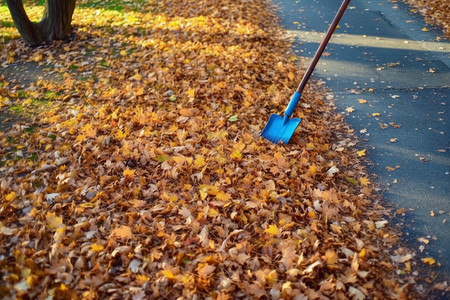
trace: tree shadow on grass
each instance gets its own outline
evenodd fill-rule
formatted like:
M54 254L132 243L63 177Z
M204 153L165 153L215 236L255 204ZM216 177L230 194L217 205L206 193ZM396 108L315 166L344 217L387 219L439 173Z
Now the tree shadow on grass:
M7 99L6 105L0 108L0 132L4 132L8 130L18 122L29 122L40 113L48 106L49 99L36 99L32 98L31 103L25 106L23 104L24 100L28 98L28 91L40 80L44 79L44 74L46 80L57 80L56 76L44 71L51 66L45 65L41 65L35 62L22 62L18 63L14 63L0 69L0 84L8 83L8 92L0 86L0 95Z

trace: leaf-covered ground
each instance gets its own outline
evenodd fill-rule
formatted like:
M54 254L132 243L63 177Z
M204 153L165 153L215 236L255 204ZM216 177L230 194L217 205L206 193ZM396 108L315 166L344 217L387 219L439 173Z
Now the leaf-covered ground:
M440 26L442 27L446 37L450 37L450 2L447 0L402 0L414 7L411 11L420 13L424 16L427 23Z
M17 38L4 45L0 55L3 68L39 64L43 76L25 85L20 78L2 76L0 83L0 105L3 112L18 106L24 114L37 106L45 111L37 116L30 114L31 121L17 123L8 131L0 133L0 294L2 298L47 299L106 299L183 298L238 299L245 298L324 299L399 299L416 295L414 280L409 275L415 268L411 253L400 246L396 232L389 227L389 213L378 199L362 162L365 151L356 147L356 141L319 82L310 82L295 113L303 120L289 145L274 145L259 136L271 113L282 113L302 74L301 59L290 53L290 40L278 26L271 8L266 1L219 0L127 1L125 6L100 9L82 1L74 14L77 40L29 50Z

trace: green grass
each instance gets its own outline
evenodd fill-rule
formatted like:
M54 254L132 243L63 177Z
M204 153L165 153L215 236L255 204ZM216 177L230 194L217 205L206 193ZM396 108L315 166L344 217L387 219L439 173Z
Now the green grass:
M141 7L146 1L144 0L137 0L129 2L126 2L122 0L82 0L77 2L78 7L89 8L96 8L100 9L109 10L122 11L127 8L135 11L139 11Z
M15 26L14 22L5 20L0 20L0 26L7 28L15 27Z
M16 114L21 114L24 110L23 106L21 104L17 104L19 105L11 106L10 109Z
M34 126L26 127L22 130L27 133L32 133L36 131L37 127L38 126L32 125Z

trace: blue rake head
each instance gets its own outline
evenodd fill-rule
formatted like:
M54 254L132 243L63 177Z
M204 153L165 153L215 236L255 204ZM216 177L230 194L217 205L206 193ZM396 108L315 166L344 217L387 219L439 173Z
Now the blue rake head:
M279 143L280 139L284 144L287 144L294 133L301 120L300 118L289 119L297 105L301 95L297 90L293 95L287 107L283 118L279 115L273 114L270 117L268 122L263 130L261 134L263 138L267 139L273 143Z
M289 117L285 115L284 119L280 115L272 114L269 119L268 123L266 125L261 134L262 137L274 143L279 143L280 139L284 144L287 144L294 133L299 124L301 120L300 118L295 118L289 119Z

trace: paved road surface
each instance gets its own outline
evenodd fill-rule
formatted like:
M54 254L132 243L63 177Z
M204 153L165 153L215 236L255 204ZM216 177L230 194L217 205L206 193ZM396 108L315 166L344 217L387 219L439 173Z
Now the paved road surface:
M377 175L377 180L381 185L385 199L397 209L406 208L406 216L400 218L404 225L404 241L418 249L422 245L424 249L420 257L434 257L442 266L436 270L448 275L450 271L450 60L450 42L443 38L440 30L425 24L421 16L411 12L409 7L384 0L352 0L326 50L327 55L321 58L312 76L325 81L338 100L337 106L342 113L349 114L346 118L361 138L361 149L366 148L373 165L370 171ZM297 1L277 0L283 20L282 25L297 37L294 47L300 55L312 57L340 4L340 0L303 0ZM429 240L429 244L419 243L418 238ZM350 114L345 110L350 107L354 109ZM360 103L358 99L365 99L367 103Z

